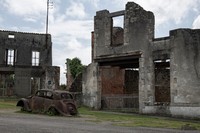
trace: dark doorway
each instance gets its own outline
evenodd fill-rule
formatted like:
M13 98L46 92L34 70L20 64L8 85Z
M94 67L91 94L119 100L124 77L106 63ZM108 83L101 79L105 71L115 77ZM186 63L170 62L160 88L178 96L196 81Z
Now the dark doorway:
M139 58L125 58L122 60L113 60L105 61L100 63L100 73L101 85L102 105L102 109L119 110L135 112L138 111L139 105Z
M155 69L155 102L158 104L162 104L166 103L164 104L170 103L170 60L168 59L166 60L160 60L154 61Z
M14 81L15 75L11 72L2 72L4 73L0 73L0 96L13 96L14 94Z

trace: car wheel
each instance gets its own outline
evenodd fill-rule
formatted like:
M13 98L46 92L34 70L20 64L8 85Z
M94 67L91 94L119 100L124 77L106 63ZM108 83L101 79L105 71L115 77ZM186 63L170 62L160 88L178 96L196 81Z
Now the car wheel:
M21 111L23 112L26 111L25 107L23 107L25 106L21 107Z
M77 115L77 110L74 105L70 104L68 104L67 107L70 114L71 115Z
M49 110L47 112L47 114L51 116L58 115L59 114L57 110L53 107L49 108Z

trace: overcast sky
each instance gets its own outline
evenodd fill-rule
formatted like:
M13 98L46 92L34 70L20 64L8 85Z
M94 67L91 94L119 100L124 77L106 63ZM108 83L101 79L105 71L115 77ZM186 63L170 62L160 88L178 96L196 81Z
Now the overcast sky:
M53 66L60 66L61 70L61 83L65 83L65 77L64 73L66 68L65 64L66 58L72 58L76 57L80 58L84 65L88 65L91 61L91 31L93 31L93 19L97 11L105 9L110 10L108 11L113 12L125 9L125 5L128 0L52 0L50 1L54 3L49 12L49 32L52 36L53 48ZM200 0L130 0L128 1L133 1L142 6L146 10L154 12L156 25L155 26L155 31L156 37L161 37L169 35L169 30L180 28L200 28ZM28 32L45 33L46 15L46 4L47 0L0 0L1 5L0 12L0 30L8 30L15 31Z

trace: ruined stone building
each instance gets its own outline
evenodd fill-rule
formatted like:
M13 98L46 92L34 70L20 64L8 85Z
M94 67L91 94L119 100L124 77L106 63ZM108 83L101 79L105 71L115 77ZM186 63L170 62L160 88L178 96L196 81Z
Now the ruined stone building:
M145 10L137 4L132 2L127 2L125 10L111 13L107 10L97 11L94 20L94 31L92 35L92 56L93 62L88 67L83 74L82 88L83 98L83 104L96 109L126 109L139 111L139 113L150 114L159 114L176 116L200 118L200 29L176 29L170 31L169 36L160 38L154 38L154 31L155 19L153 13ZM123 27L114 27L113 22L114 18L123 16L124 23Z
M27 96L33 93L39 89L56 89L59 85L60 68L52 65L52 47L51 36L44 34L28 33L9 31L0 31L0 96Z

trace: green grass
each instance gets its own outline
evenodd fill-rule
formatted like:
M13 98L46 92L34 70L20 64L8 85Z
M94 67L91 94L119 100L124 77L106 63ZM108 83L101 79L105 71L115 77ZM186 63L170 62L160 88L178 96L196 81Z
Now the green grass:
M84 107L80 107L82 108L79 108L79 113L81 117L86 117L88 118L87 121L98 123L103 122L108 122L114 125L120 126L137 127L147 127L162 128L181 129L183 126L188 125L191 127L195 127L198 130L200 130L200 121L196 120L197 121L193 120L178 119L166 117L160 117L143 115L133 114L117 113L101 111L95 111ZM15 100L4 100L0 99L0 110L9 109L16 109L16 105L17 101Z
M171 118L167 117L160 117L143 115L133 114L129 114L115 113L100 111L93 111L87 108L83 107L82 106L79 110L80 115L84 116L85 115L90 116L93 120L90 121L105 122L110 122L114 125L122 126L135 127L147 127L162 128L181 129L183 126L188 125L191 127L195 127L198 130L200 130L200 121L188 120Z
M16 104L18 102L15 100L2 100L1 98L0 103L0 110L5 109L15 109L16 108Z

